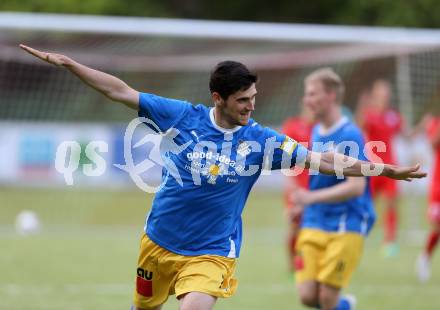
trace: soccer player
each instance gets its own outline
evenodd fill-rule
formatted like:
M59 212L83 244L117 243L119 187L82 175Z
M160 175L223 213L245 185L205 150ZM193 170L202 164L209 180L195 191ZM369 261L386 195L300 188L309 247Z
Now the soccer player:
M304 207L301 229L297 243L298 262L296 273L297 288L300 299L303 304L310 307L329 310L348 310L354 308L355 300L353 296L340 296L341 289L348 285L353 272L359 263L363 249L364 240L371 228L375 220L375 213L371 198L367 177L360 178L331 176L320 173L311 173L309 183L309 190L300 189L295 192L292 197L295 203ZM323 68L315 71L306 77L305 81L304 102L312 111L318 123L312 130L311 151L324 152L334 151L366 161L364 140L361 130L343 115L341 106L344 94L344 85L340 77L331 68Z
M423 122L427 132L428 137L432 145L434 154L433 173L431 181L429 198L428 213L428 219L431 225L431 230L428 236L423 250L416 262L416 270L418 278L422 282L428 281L431 275L431 270L430 266L433 253L438 243L440 236L440 113L434 116L429 115L425 117Z
M321 155L309 151L292 139L273 130L262 126L250 118L255 106L257 76L250 72L243 64L232 61L221 62L212 71L209 84L214 108L209 108L204 105L193 105L185 101L170 99L151 94L138 92L116 77L87 67L63 55L43 52L21 45L24 50L44 61L67 69L87 84L114 101L120 102L137 111L145 123L147 118L156 124L169 144L174 143L184 149L179 152L165 154L170 168L163 169L163 185L156 195L145 225L145 232L142 236L136 276L136 288L134 294L134 309L160 309L170 295L175 294L179 301L179 310L199 310L212 309L218 297L228 297L234 294L238 282L233 277L236 261L239 256L242 237L242 227L241 214L250 190L264 168L279 169L283 166L289 167L302 162L307 167L313 166L323 173L334 174L339 171L348 176L362 176L367 169L397 179L408 180L427 176L417 167L399 167L356 160L347 167L346 161L351 159L340 154L329 153Z
M286 246L289 260L289 268L291 272L295 272L296 258L296 242L300 228L302 208L293 204L292 198L292 194L298 187L307 189L309 177L308 171L301 168L294 172L294 175L288 177L285 187L284 196L286 215L288 223L288 229ZM306 146L310 143L311 131L314 124L314 118L310 109L302 103L300 114L289 118L282 124L282 132L286 135L298 142Z
M390 103L392 94L390 84L384 80L376 80L373 84L370 92L366 95L364 104L359 107L358 114L358 122L366 135L368 141L382 141L386 148L385 152L374 152L384 163L393 164L396 162L393 145L393 140L397 134L401 131L402 125L402 119L399 113L390 107ZM384 216L384 253L386 257L395 257L398 253L397 237L398 221L398 210L397 201L398 197L397 184L394 180L380 176L371 178L371 188L373 196L376 199L382 196L385 205Z

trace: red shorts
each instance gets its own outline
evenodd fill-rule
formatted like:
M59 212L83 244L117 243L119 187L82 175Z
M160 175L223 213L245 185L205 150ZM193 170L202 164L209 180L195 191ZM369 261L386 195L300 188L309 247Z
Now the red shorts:
M433 223L440 224L440 201L433 201L429 203L428 212L428 217L429 221Z
M378 194L383 193L386 197L391 198L396 198L398 194L397 188L397 184L396 180L392 179L382 176L374 176L376 177L371 177L371 190L373 197L376 197Z

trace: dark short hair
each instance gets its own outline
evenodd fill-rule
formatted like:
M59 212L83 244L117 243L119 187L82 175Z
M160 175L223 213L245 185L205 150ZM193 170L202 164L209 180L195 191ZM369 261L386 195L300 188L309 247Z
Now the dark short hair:
M243 90L247 90L252 84L257 82L258 78L256 74L250 72L248 68L241 63L234 61L225 61L218 63L214 69L211 73L209 86L211 93L215 92L219 93L221 97L225 100L232 94L238 91Z

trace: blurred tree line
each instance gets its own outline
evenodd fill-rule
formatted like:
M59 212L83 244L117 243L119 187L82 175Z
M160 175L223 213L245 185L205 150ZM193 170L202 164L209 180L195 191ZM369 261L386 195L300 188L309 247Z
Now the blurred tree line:
M0 0L0 11L16 11L39 12L85 14L163 17L172 17L202 19L257 21L303 23L338 24L384 26L397 26L435 28L440 27L440 0L323 0L303 1L281 0L226 0L220 1L182 0L61 0Z

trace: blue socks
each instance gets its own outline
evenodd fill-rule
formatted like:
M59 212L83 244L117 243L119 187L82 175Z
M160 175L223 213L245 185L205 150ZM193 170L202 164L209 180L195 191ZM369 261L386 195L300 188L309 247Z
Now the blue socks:
M342 295L339 299L338 305L332 310L354 310L354 306L355 300L354 302L353 297L343 296ZM319 306L318 309L321 309Z
M333 310L352 310L352 309L351 305L349 301L345 296L341 296L338 303L337 307Z

